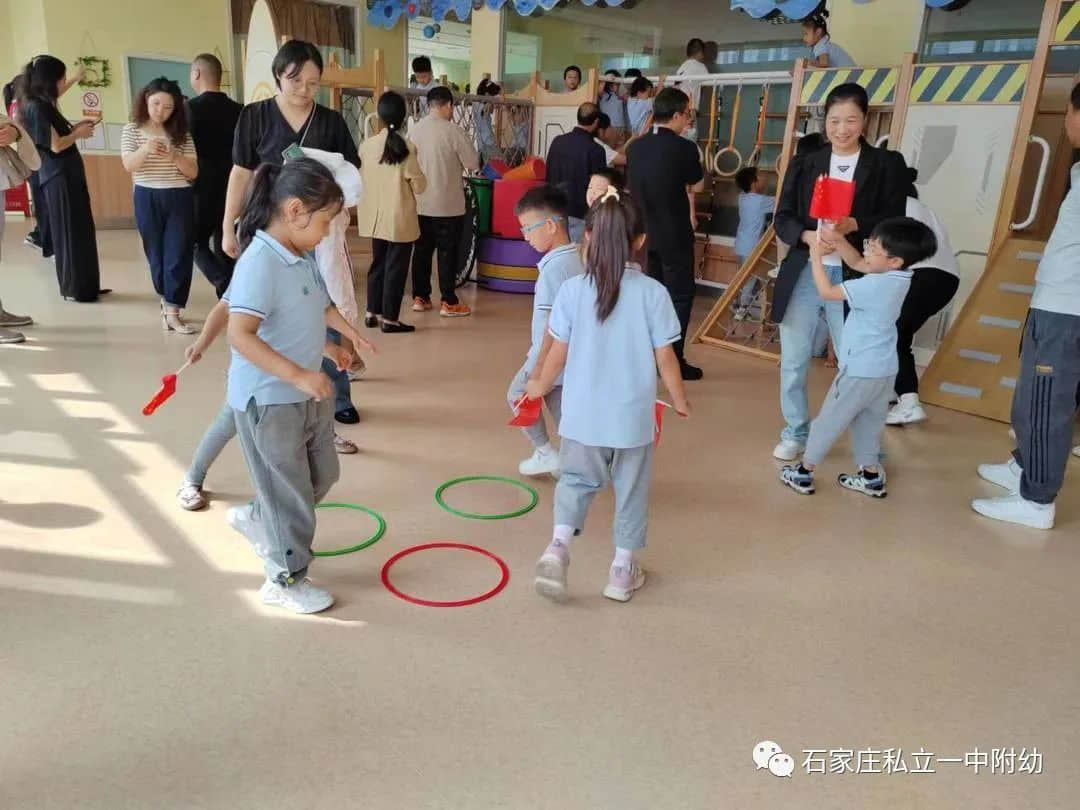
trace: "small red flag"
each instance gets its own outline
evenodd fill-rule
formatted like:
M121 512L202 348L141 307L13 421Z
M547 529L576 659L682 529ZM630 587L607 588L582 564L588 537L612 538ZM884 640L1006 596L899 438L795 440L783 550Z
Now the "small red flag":
M815 219L835 222L850 216L852 208L855 190L854 183L829 177L825 175L820 175L815 182L810 209L810 216Z
M537 423L541 417L542 399L530 399L524 396L514 405L515 416L509 423L510 426L521 427L528 427Z
M144 407L142 411L145 416L151 415L166 401L175 394L176 390L178 375L184 371L190 364L189 360L175 373L165 375L162 379L161 387L148 403Z

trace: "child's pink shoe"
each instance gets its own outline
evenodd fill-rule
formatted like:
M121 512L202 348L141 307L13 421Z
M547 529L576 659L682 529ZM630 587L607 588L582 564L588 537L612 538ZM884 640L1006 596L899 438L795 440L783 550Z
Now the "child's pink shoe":
M642 587L645 582L645 570L635 562L629 567L622 567L612 566L609 575L609 582L602 593L604 597L621 602L628 602L632 597L634 592Z
M557 540L553 540L542 555L536 566L535 586L538 594L557 602L564 602L568 597L566 581L568 567L570 562L569 551L567 547Z

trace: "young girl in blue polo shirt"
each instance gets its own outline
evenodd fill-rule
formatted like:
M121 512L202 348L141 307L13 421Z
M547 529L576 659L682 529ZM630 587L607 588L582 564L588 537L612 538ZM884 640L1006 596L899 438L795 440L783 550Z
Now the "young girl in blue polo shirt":
M228 379L228 404L234 409L238 433L255 491L253 503L229 511L229 523L248 538L264 562L267 578L259 594L264 604L281 606L299 613L316 613L333 605L333 596L306 579L316 521L314 508L338 479L339 467L333 441L333 386L321 369L324 354L345 370L353 360L348 350L325 340L328 325L361 346L372 348L333 306L312 252L327 234L343 203L343 195L331 172L315 160L303 158L278 166L265 164L256 171L237 233L243 251L225 299L229 305L228 337L232 350Z
M526 386L530 399L547 395L559 375L563 374L560 465L561 475L556 491L554 537L537 564L535 584L539 594L561 602L567 596L566 577L572 538L584 525L589 505L597 492L610 485L615 493L614 558L604 596L624 603L644 584L645 574L633 554L645 546L654 438L657 367L679 415L686 417L690 411L673 345L681 337L680 324L667 290L629 261L645 238L641 216L627 195L612 187L591 207L586 220L586 273L566 280L558 291L548 325L553 340L540 376Z

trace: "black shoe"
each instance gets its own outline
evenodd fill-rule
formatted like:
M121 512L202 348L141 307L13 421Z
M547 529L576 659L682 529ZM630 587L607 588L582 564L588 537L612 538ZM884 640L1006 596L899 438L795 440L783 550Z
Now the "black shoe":
M340 423L352 425L360 423L360 415L354 407L350 407L335 413L335 420Z
M381 329L383 333L410 333L415 331L415 326L403 323L393 323L383 322Z
M684 381L697 381L702 379L704 375L702 370L685 362L681 363L681 376Z
M380 324L379 318L376 316L365 316L365 326L368 328L378 328Z
M34 248L38 250L42 250L42 244L39 238L34 233L30 233L25 237L24 242L27 246Z
M106 288L102 289L98 289L100 290L98 292L99 296L110 294L114 291L110 288Z

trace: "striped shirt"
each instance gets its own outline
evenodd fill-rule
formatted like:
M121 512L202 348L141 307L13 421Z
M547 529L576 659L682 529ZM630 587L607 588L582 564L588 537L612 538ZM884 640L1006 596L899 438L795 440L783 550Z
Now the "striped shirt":
M179 170L169 155L150 154L137 171L132 172L134 184L148 188L162 189L191 187L192 183ZM159 136L151 135L138 128L135 124L131 123L124 126L121 142L121 155L129 155L137 151L148 142L159 138ZM187 134L178 151L183 155L193 160L198 160L194 142Z

